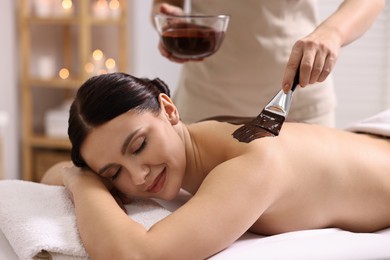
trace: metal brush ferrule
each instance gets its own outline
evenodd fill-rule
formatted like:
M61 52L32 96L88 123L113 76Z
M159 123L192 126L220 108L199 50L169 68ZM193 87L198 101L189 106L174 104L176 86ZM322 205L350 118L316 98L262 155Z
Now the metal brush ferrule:
M281 89L270 102L266 105L265 110L267 110L273 112L282 116L287 117L291 104L293 95L293 91L290 90L287 94L282 90Z

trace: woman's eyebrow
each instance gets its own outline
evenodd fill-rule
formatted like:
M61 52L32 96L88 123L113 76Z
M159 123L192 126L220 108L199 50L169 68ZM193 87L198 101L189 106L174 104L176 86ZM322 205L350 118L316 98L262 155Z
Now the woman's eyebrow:
M127 149L128 146L131 141L134 137L140 130L140 128L138 128L138 129L128 135L122 145L121 152L123 156L126 153Z
M122 145L121 150L122 155L124 155L126 152L128 146L131 141L134 137L140 130L141 129L138 129L128 135L125 139L125 140ZM102 175L105 171L114 165L114 164L111 163L103 167L99 170L97 171L98 175Z

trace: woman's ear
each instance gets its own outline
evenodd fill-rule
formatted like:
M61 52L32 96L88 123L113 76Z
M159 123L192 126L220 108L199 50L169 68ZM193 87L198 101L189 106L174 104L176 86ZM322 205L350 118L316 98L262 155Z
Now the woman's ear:
M161 112L165 114L167 118L171 123L173 125L177 124L180 120L180 117L178 111L176 107L172 101L166 94L162 93L160 93L158 97L158 102L159 100L160 106L162 111Z

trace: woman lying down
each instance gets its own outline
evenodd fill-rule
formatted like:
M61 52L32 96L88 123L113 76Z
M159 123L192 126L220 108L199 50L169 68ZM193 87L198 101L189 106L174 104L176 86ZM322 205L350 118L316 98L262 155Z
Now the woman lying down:
M257 234L270 235L299 230L335 227L356 232L373 232L390 226L390 141L382 138L300 123L285 123L278 137L268 137L257 139L249 143L239 142L231 136L239 126L224 122L206 121L185 126L180 120L179 113L169 97L169 91L166 85L159 80L140 79L121 73L115 73L93 77L81 86L71 107L68 132L72 145L72 159L74 166L64 167L67 163L57 164L48 171L43 179L44 183L65 185L71 193L74 201L79 232L87 251L92 259L204 259L226 248L248 230ZM110 192L112 186L120 192L122 201L126 202L133 197L157 198L165 200L173 200L181 188L194 195L189 201L170 215L147 230L127 216Z

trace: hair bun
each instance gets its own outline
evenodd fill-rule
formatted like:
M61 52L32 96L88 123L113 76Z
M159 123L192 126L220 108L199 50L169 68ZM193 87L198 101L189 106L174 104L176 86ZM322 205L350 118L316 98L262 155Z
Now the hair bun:
M154 78L156 79L151 80L151 83L155 86L163 93L169 96L170 96L170 92L169 88L165 82L158 78Z

